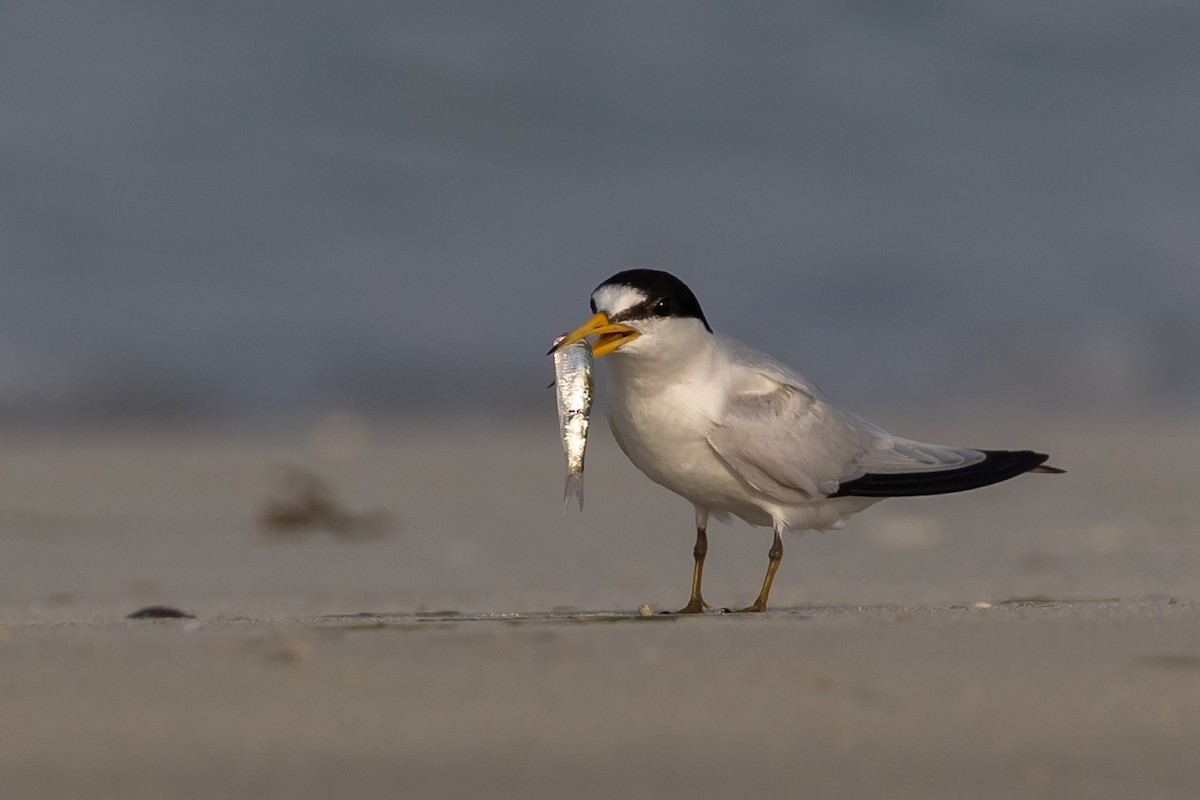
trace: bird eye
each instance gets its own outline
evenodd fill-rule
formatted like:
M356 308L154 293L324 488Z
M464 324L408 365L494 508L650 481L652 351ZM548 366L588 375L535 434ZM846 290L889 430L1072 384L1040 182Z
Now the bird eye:
M669 315L671 306L669 300L665 298L661 298L655 303L653 307L654 312L659 315Z

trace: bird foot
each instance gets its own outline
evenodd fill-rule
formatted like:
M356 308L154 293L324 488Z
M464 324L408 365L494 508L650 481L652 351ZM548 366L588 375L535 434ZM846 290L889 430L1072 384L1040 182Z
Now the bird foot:
M663 611L659 614L669 615L684 614L701 614L706 610L713 607L701 598L693 597L684 608L674 611Z
M765 603L761 603L757 601L751 605L731 613L760 613L765 612L766 608Z

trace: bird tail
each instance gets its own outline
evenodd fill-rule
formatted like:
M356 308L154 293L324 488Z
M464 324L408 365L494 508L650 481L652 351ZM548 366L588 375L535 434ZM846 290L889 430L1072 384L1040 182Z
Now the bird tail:
M830 496L889 497L931 495L964 491L1000 482L1027 472L1051 473L1058 474L1066 471L1043 464L1049 457L1045 454L1026 450L1014 451L981 450L985 457L981 461L965 466L944 470L890 474L882 473L869 473L841 484L838 491Z

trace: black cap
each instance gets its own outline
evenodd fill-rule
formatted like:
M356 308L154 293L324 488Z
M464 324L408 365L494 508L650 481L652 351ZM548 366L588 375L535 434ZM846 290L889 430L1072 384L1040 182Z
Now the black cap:
M597 290L606 286L625 286L641 292L647 300L621 312L612 318L613 322L659 317L694 318L700 320L708 332L712 332L698 301L689 287L675 276L665 271L648 269L632 269L617 273L598 286Z

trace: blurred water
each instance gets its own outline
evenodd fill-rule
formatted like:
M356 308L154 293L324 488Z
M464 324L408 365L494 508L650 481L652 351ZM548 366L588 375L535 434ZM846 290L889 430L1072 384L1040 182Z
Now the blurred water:
M555 3L212 2L200 4L11 0L0 9L0 376L0 412L7 421L293 412L336 405L390 411L488 402L507 412L546 407L544 350L552 336L585 318L590 288L613 272L636 265L668 268L693 285L713 324L786 359L853 406L866 402L1130 408L1184 406L1200 397L1200 163L1194 153L1200 137L1200 6L1181 0L1063 2Z

